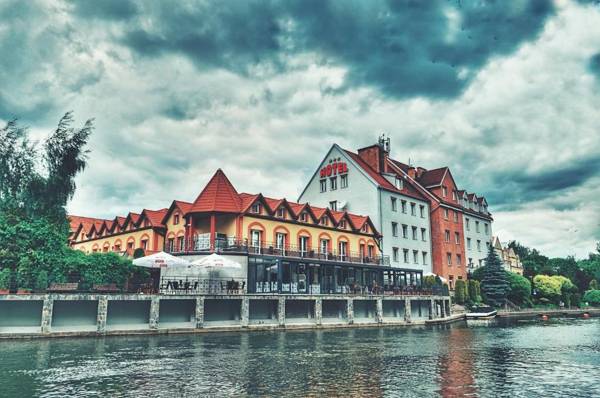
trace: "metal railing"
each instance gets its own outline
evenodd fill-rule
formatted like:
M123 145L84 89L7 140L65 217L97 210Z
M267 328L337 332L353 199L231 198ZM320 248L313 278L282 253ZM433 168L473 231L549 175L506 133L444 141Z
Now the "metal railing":
M240 240L233 237L227 238L217 238L213 244L208 240L204 238L200 239L192 238L184 242L184 248L165 246L165 251L172 253L205 253L209 252L224 253L242 253L268 255L285 257L313 259L327 261L352 263L372 265L390 265L389 256L378 255L371 257L358 252L339 252L334 250L322 251L313 247L302 247L298 245L279 245L274 242L263 241L259 242L251 242L246 239Z
M171 277L161 277L159 288L160 294L175 295L187 294L194 295L239 295L247 293L246 280L238 278L207 278L185 277L169 276Z

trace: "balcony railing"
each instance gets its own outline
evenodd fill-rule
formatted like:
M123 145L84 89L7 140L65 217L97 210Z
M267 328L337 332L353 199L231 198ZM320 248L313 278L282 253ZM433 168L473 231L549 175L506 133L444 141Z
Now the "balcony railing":
M233 237L226 238L217 238L212 246L210 241L204 238L199 239L195 238L190 239L184 242L183 248L179 247L171 247L167 244L165 248L166 252L177 254L178 253L192 254L199 253L241 253L267 255L295 258L302 258L336 262L343 262L373 265L390 265L389 256L367 256L361 253L355 252L340 252L331 250L324 252L320 250L313 248L302 247L297 245L279 245L274 242L260 241L262 242L251 242L247 240L240 240Z

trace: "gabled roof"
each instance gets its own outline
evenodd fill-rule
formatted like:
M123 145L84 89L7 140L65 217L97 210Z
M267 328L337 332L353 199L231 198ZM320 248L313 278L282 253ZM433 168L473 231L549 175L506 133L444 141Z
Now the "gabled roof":
M344 151L347 155L351 157L353 161L359 165L375 182L382 187L387 189L397 191L393 184L390 183L386 178L382 176L370 166L362 159L361 159L359 155L352 152L344 149Z
M441 185L445 175L448 171L448 167L443 167L441 168L424 171L421 175L417 180L420 184L427 188L430 187Z
M193 203L189 213L208 212L217 212L240 213L242 206L242 200L234 187L221 169L219 168Z
M161 219L161 224L166 224L167 220L170 216L173 211L177 208L181 211L182 215L184 216L188 213L190 208L192 207L192 203L178 200L173 200L173 201L170 206L165 213L162 220Z
M164 228L165 226L162 221L168 210L167 207L159 210L155 210L143 209L141 216L147 218L149 222L152 227L159 227Z

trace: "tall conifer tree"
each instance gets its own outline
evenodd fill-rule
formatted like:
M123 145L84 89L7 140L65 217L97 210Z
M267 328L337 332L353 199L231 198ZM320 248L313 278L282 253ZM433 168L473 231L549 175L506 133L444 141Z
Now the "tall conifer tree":
M506 275L506 271L503 269L501 260L496 253L492 245L490 245L483 270L483 278L481 284L481 290L485 297L486 302L491 305L498 307L504 304L510 289L509 282Z

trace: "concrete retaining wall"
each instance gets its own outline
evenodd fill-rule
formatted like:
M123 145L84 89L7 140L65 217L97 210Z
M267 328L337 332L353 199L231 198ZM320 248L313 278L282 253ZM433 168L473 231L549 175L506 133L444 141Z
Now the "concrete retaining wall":
M148 333L172 332L185 330L192 331L280 328L346 327L353 325L420 324L445 322L456 318L450 316L450 298L440 296L377 296L315 295L282 295L258 294L219 296L174 296L131 294L99 295L94 294L34 294L30 295L0 295L0 338Z

